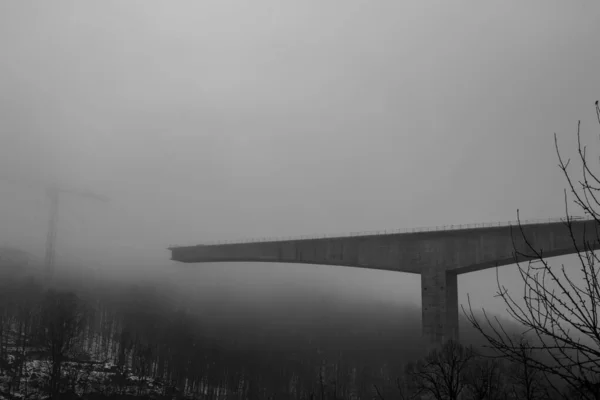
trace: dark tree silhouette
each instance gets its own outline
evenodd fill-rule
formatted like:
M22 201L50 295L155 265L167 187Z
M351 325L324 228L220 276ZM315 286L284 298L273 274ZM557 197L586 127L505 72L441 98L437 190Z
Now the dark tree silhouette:
M575 179L570 168L570 160L565 160L561 154L556 133L554 137L560 168L566 179L568 187L565 191L566 225L571 235L572 243L577 250L577 256L582 277L579 282L575 274L576 268L554 268L541 251L533 247L521 224L515 239L524 241L527 252L515 250L516 261L521 257L527 259L527 264L517 263L524 286L523 304L519 303L498 280L498 296L504 301L512 318L524 327L522 336L509 335L498 319L489 317L484 311L484 322L476 318L469 303L469 312L463 310L473 326L486 337L489 346L517 364L543 374L550 385L561 391L560 383L566 385L571 397L575 393L586 399L600 399L600 327L599 323L600 291L598 256L595 251L600 243L600 177L591 165L586 146L582 145L579 122L577 126L577 149L580 177ZM574 203L593 222L594 228L583 233L583 238L573 228L573 219L569 210L569 192ZM600 124L600 110L596 101L595 109L598 123ZM529 387L527 396L534 396L533 388Z
M509 367L506 372L507 382L510 388L508 392L514 395L516 398L526 400L538 400L551 398L554 393L551 392L552 387L547 380L547 376L535 366L534 360L535 356L530 344L526 339L522 339L519 343L519 352L508 365Z
M46 350L49 361L49 393L53 398L59 394L61 387L62 370L65 362L78 356L78 352L85 326L85 313L80 299L72 293L49 291L44 298L41 309L41 323L39 335L40 344Z
M469 365L475 357L473 350L453 340L449 340L443 344L442 348L435 348L423 359L411 364L407 368L407 374L416 390L416 393L423 393L432 396L437 400L457 400L466 386L466 377Z
M466 398L472 400L500 400L504 394L503 377L507 372L504 367L502 360L487 357L477 356L470 360L464 375Z

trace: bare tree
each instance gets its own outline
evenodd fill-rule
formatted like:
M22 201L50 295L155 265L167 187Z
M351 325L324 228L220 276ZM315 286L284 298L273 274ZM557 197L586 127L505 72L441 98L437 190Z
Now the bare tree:
M600 287L597 249L600 243L600 175L592 169L586 147L581 144L580 121L577 126L577 149L580 179L573 178L570 168L570 160L565 160L561 155L555 133L555 144L560 168L566 178L569 191L565 190L566 226L570 234L570 240L575 248L582 276L579 283L573 268L553 268L542 251L531 244L523 226L519 222L519 232L515 239L524 243L525 252L515 245L515 257L524 286L523 298L524 305L519 303L498 280L498 295L504 302L511 317L524 327L523 332L530 339L526 344L528 356L526 366L545 374L549 378L548 382L555 386L558 381L564 382L572 394L576 392L584 399L600 399L600 331L599 327ZM464 312L472 325L484 335L490 346L509 359L523 366L524 344L519 338L515 339L496 318L491 318L484 312L485 323L480 322L475 316L469 302L469 312ZM581 232L581 223L577 226L569 211L569 192L574 202L591 220ZM600 125L600 110L596 101L595 108L597 119ZM527 260L526 266L518 260Z
M398 395L400 400L412 400L417 398L421 394L419 387L418 382L410 376L409 375L409 371L412 371L413 365L409 364L405 366L405 375L401 376L396 379L396 386L398 390Z
M15 306L16 310L16 319L14 361L13 387L15 391L19 391L26 361L27 352L30 342L31 325L33 316L38 311L38 307L25 299L21 299Z
M456 341L450 340L445 343L440 349L436 348L429 353L424 359L420 360L415 363L408 366L407 371L407 375L412 382L416 389L417 393L426 393L438 400L457 400L465 388L466 384L465 377L469 363L471 362L475 355L471 349L463 346Z
M505 390L503 386L503 376L506 372L502 360L495 358L478 356L473 358L467 367L465 374L466 390L466 398L472 400L498 400L503 397Z
M80 300L74 294L50 291L46 294L42 308L40 339L42 345L48 353L50 369L49 376L49 392L53 398L59 394L64 363L77 351L85 326L85 314Z
M508 370L506 375L509 379L507 387L509 387L508 392L514 395L517 399L530 400L547 399L552 398L551 393L551 385L549 385L545 374L537 368L535 368L534 358L535 356L528 341L523 338L519 341L519 358L513 361L508 364Z

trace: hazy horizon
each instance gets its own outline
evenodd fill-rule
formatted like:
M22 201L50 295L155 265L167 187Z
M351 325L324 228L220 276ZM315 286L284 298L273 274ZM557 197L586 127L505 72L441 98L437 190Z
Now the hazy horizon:
M307 291L318 284L358 296L395 299L420 304L419 276L335 267L295 265L181 265L170 262L167 246L215 240L319 234L514 220L518 208L523 219L563 217L565 180L557 166L553 135L557 133L564 153L575 156L577 120L582 120L582 138L593 148L599 144L593 104L600 96L600 57L596 49L600 32L600 5L595 3L535 2L368 2L356 0L334 3L307 1L286 4L270 0L243 2L70 1L36 2L21 0L0 3L0 136L0 244L19 246L43 258L49 207L42 187L23 185L30 179L94 191L111 199L106 205L71 196L62 196L57 241L58 260L86 263L104 272L123 270L132 275L159 271L188 286L211 280L267 292L295 281ZM488 270L459 277L460 302L470 293L484 306L502 311L493 298L496 272ZM502 267L503 280L518 286L517 270L512 266ZM570 263L574 258L562 257L552 261Z

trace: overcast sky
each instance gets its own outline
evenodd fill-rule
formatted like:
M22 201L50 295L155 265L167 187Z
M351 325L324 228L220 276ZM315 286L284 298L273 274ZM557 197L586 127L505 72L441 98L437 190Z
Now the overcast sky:
M329 233L516 219L517 208L525 219L562 216L564 180L558 168L552 135L556 132L567 153L573 154L576 123L581 118L584 136L594 144L599 135L592 104L600 97L600 4L596 2L534 1L287 1L47 1L6 0L0 3L0 168L3 176L51 181L104 194L112 200L105 205L74 197L62 200L58 253L120 256L162 263L170 255L163 249L170 244L189 244L218 239ZM41 189L0 182L0 241L29 243L43 254L48 204ZM388 277L353 271L357 282L392 286Z

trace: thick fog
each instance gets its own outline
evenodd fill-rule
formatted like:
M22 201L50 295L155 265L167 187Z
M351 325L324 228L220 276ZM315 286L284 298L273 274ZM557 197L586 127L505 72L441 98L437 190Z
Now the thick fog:
M593 104L600 95L598 39L600 35L600 4L591 2L341 1L179 1L36 2L22 0L0 2L0 243L24 248L43 260L49 207L41 181L107 195L108 204L68 195L61 196L56 263L78 263L97 273L125 272L130 276L160 276L192 290L209 287L248 298L289 291L292 285L307 296L316 288L343 296L420 304L419 276L325 266L237 264L183 265L170 262L167 246L225 239L315 234L513 220L519 208L524 219L564 216L564 178L557 166L553 137L556 132L567 156L574 156L576 123L581 118L583 138L593 147L599 144ZM494 308L495 271L490 270L459 277L460 300L470 293L486 306ZM514 266L503 267L502 278L517 285ZM555 262L573 261L567 256Z

